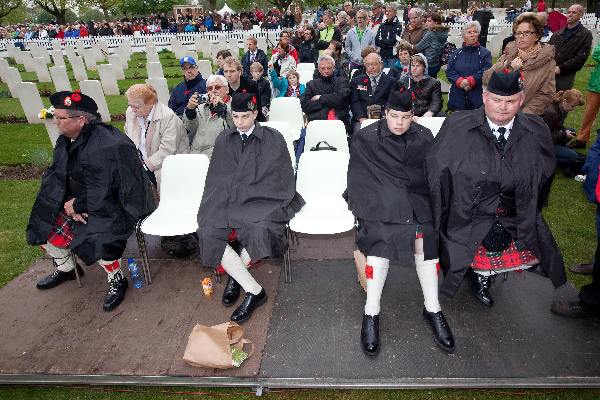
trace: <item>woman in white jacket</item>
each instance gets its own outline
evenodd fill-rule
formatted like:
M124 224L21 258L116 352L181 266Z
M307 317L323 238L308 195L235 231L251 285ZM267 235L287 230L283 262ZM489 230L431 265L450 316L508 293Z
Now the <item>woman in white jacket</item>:
M157 93L152 86L145 84L134 84L125 92L128 102L128 107L126 112L125 133L135 144L143 161L151 181L156 185L157 191L160 186L160 172L163 160L169 155L187 153L189 148L188 139L181 119L167 106L158 102Z

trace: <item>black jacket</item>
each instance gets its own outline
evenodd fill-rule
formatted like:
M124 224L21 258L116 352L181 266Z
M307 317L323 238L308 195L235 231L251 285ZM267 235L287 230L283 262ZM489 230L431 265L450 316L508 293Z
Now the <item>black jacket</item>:
M260 103L262 107L270 107L271 95L271 87L270 83L267 79L260 77L262 78L255 82L257 85L260 99Z
M417 82L410 78L403 80L397 81L392 88L392 90L399 90L411 92L413 107L413 111L416 116L423 116L427 111L431 111L435 115L441 111L443 107L443 100L441 90L441 84L439 80L429 77L427 77Z
M267 56L263 50L257 49L256 56L254 62L258 62L262 65L264 70L263 72L263 76L267 76L268 66L268 61ZM243 56L241 61L243 68L243 76L251 80L250 67L251 64L250 59L250 53L248 50Z
M368 75L362 75L356 76L350 81L351 95L350 105L354 120L357 120L361 118L367 118L367 106L374 104L378 104L382 106L382 115L391 89L395 82L394 79L383 73L382 72L374 94L372 91L371 81Z
M338 119L343 121L347 126L349 123L349 117L348 108L350 100L350 87L346 77L332 77L326 78L321 77L310 81L306 84L306 89L304 93L301 97L301 104L303 112L306 113L308 121L317 120L326 120L329 109L334 109ZM310 100L314 95L322 95L318 100Z
M383 23L380 23L375 39L375 45L380 48L380 55L383 60L395 58L394 53L394 48L397 42L396 36L400 36L402 29L401 25L397 17L395 17L391 20L386 19Z
M256 82L241 75L240 80L240 85L236 91L229 87L229 95L232 96L236 93L252 93L256 96L257 102L258 117L257 118L258 121L266 121L266 117L262 114L262 105L261 98L258 86Z
M557 65L560 69L560 76L573 74L582 69L590 53L592 44L592 33L580 23L573 34L569 38L565 40L564 34L566 27L554 33L550 39L549 43L555 46L555 60Z
M56 218L67 200L75 197L74 208L76 213L88 213L87 224L75 223L74 236L70 249L88 265L100 259L115 260L122 256L127 240L133 232L135 224L142 217L153 211L153 200L151 192L147 190L145 175L136 147L130 139L112 126L99 123L84 126L81 133L74 142L62 135L58 138L53 156L53 163L43 175L40 189L32 209L27 229L27 242L32 245L45 244L53 226Z
M476 250L490 229L495 220L501 194L508 187L512 187L516 212L514 216L500 217L501 223L511 235L539 258L543 271L557 288L566 281L562 256L552 235L541 214L541 209L547 202L556 164L552 140L546 125L540 117L519 112L516 116L503 155L499 152L482 108L477 110L454 113L447 117L426 159L426 173L431 196L434 226L440 232L440 263L446 276L440 291L452 297L456 292L473 260Z
M309 41L305 40L300 43L297 47L299 60L299 63L316 63L318 59L319 55L319 51L327 48L329 44L328 42L319 40L318 38L313 38L315 39Z

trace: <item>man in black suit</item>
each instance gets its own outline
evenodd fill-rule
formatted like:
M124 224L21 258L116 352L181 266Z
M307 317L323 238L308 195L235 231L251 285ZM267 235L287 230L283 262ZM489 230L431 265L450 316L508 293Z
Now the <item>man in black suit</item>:
M383 63L379 53L370 53L363 60L365 65L366 73L355 77L350 81L351 93L351 100L350 105L353 116L353 133L359 130L363 121L369 118L369 112L370 110L379 108L379 115L382 115L391 89L395 80L382 72Z
M257 39L252 36L246 39L246 43L248 51L244 54L241 61L243 68L243 76L248 79L252 79L250 68L251 64L255 62L259 62L263 67L264 71L263 76L267 76L268 65L268 61L267 56L263 50L257 48ZM232 55L237 59L237 54Z

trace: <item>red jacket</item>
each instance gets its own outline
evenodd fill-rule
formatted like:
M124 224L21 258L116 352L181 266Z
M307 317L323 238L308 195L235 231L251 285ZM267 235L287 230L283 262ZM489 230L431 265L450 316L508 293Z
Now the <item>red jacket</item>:
M89 34L88 30L86 26L81 26L80 29L80 37L85 37L89 36Z
M543 0L539 0L537 4L537 12L544 12L546 9L546 5L544 1Z

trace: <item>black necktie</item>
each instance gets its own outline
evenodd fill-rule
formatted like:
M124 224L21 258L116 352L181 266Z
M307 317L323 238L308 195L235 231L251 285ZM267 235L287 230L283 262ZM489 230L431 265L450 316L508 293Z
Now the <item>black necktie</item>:
M244 133L242 133L241 136L242 148L244 147L246 142L248 138L248 135Z
M255 60L255 53L251 53L250 60L250 61L252 64Z
M503 151L507 141L506 136L505 138L506 128L504 127L500 127L496 130L499 134L497 141L499 148Z
M373 94L376 90L378 82L377 83L377 79L378 78L374 77L372 78L371 79L372 92Z

